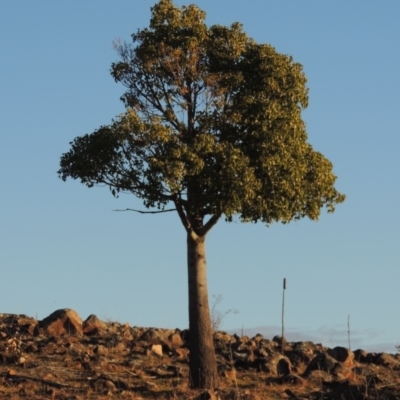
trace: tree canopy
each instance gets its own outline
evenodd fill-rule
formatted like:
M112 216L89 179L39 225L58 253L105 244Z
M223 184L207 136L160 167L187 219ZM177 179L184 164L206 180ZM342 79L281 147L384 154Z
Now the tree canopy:
M73 141L71 151L63 156L59 173L64 180L69 176L88 185L107 184L115 196L120 192L130 192L143 200L146 207L164 208L167 203L178 201L188 213L203 217L207 215L224 216L230 222L235 214L243 221L271 223L277 221L286 222L306 216L316 220L323 205L330 211L345 198L333 186L336 178L332 171L332 163L309 145L301 112L308 104L308 91L302 66L294 62L290 56L280 54L269 44L258 44L246 35L239 22L227 27L216 25L208 28L204 22L205 13L194 5L177 9L170 0L161 0L153 7L150 26L132 35L132 44L116 42L115 47L121 60L112 64L111 74L128 89L121 98L128 110L111 124Z

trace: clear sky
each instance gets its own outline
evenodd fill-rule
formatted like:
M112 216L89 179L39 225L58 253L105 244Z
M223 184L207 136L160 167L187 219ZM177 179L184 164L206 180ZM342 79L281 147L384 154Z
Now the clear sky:
M260 331L270 338L280 332L282 280L287 279L285 323L289 340L311 340L331 346L347 345L347 321L350 314L351 347L393 352L400 341L400 190L399 183L400 49L400 2L396 0L312 1L198 0L196 4L207 12L207 23L228 25L235 21L243 23L245 31L258 42L270 43L280 52L291 55L304 66L310 90L309 108L304 112L310 143L333 162L339 190L348 196L333 215L323 214L318 223L304 220L286 225L270 226L219 222L209 234L207 245L209 288L210 295L223 296L220 310L237 309L240 313L227 315L222 329ZM125 110L119 99L124 90L109 75L110 64L118 59L111 42L117 38L130 40L130 34L148 25L154 0L82 1L19 1L0 2L0 33L1 47L0 82L0 313L21 313L42 319L57 309L67 307L76 310L84 320L92 312L101 318L143 326L186 328L188 323L187 300L186 242L184 230L176 214L144 215L112 211L118 208L139 208L142 204L132 196L125 195L115 200L106 188L89 189L75 181L62 182L57 175L60 157L75 137L91 132ZM178 5L189 4L179 0Z

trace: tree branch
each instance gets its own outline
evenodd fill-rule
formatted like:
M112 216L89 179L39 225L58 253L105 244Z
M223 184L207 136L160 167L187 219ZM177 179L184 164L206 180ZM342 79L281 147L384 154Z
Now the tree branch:
M174 199L174 203L176 207L177 212L185 229L190 236L191 236L193 240L196 240L198 236L194 231L194 230L189 220L188 215L186 215L183 206L181 202L183 200L177 197Z
M200 228L199 234L202 236L206 235L211 229L218 221L220 217L220 215L213 215L201 229Z
M114 211L121 212L128 211L132 211L137 212L143 214L155 214L164 213L168 212L177 211L177 209L171 209L156 211L145 211L133 209L128 208L123 210L119 209L113 210Z

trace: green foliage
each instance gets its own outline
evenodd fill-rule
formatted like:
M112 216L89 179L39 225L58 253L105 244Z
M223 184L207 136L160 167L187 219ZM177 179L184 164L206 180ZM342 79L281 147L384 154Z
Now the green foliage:
M153 7L150 26L133 34L131 44L116 42L115 47L121 60L112 64L111 75L127 89L121 98L127 110L109 126L102 127L91 134L76 138L71 144L71 150L62 156L59 174L64 181L69 177L76 179L90 187L96 184L106 184L115 196L120 192L130 192L142 199L146 208L155 207L162 209L170 202L174 203L181 218L202 220L207 214L216 220L223 216L230 222L236 214L241 221L270 223L278 221L286 223L306 216L314 220L318 219L323 206L330 212L346 197L333 188L336 178L332 171L332 163L309 145L301 112L308 104L308 91L302 67L288 56L277 53L272 46L257 43L246 35L239 22L227 27L218 25L207 27L205 23L205 13L194 5L178 8L169 0L161 0Z

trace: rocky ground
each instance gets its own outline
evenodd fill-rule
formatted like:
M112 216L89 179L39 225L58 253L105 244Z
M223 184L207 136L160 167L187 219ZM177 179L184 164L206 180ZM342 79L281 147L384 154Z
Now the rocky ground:
M93 315L84 321L73 310L63 309L55 312L41 322L24 315L0 314L0 399L52 399L56 400L117 399L195 399L198 394L188 388L188 331L132 327L128 324L105 323ZM366 399L389 400L400 399L400 354L368 353L362 350L350 351L340 346L332 349L310 342L283 343L283 355L281 337L270 340L260 335L251 338L217 332L214 336L220 379L219 387L214 394L208 393L209 400L314 399L362 400Z

